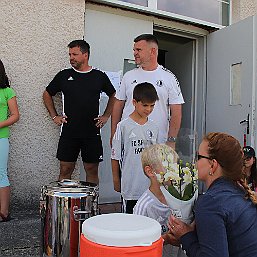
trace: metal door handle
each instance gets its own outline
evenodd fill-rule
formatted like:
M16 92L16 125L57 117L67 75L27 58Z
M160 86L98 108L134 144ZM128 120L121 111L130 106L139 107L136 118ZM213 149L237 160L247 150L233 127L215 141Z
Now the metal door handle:
M248 118L241 121L240 120L240 124L248 123L247 124L247 134L249 134L249 115L248 113L247 117Z

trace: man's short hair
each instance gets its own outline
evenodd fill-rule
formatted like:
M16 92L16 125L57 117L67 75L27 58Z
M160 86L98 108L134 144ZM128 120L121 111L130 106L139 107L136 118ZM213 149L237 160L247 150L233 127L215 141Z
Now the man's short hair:
M88 57L90 54L90 45L84 40L75 40L71 42L68 45L69 48L79 47L81 52L84 53L88 53Z
M140 41L143 40L144 40L149 43L153 43L157 44L158 47L158 41L156 37L154 35L150 34L143 34L138 36L134 39L134 41L135 43Z
M157 92L155 88L152 84L147 82L143 82L135 86L133 93L133 99L138 102L140 101L144 103L152 103L158 100L159 100L159 98Z

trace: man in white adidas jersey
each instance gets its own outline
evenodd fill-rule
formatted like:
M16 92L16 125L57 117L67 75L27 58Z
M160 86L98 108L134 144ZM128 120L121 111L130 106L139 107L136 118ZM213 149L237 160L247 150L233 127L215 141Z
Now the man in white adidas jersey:
M180 128L182 115L182 105L184 101L178 81L173 73L157 63L158 52L158 42L155 36L151 34L143 34L134 39L134 46L133 50L136 63L139 67L127 72L124 76L119 90L117 91L115 96L116 98L112 114L112 121L111 140L115 132L117 124L120 120L128 117L133 110L132 97L133 90L136 85L140 83L147 82L153 84L158 94L159 100L150 116L149 117L158 125L159 129L160 142L167 144L174 148L175 146L176 138Z

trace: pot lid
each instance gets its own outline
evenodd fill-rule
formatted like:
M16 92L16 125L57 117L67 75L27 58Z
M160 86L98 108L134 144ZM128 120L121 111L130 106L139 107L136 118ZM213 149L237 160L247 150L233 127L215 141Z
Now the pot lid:
M53 182L43 187L45 194L53 194L56 192L63 192L68 193L66 192L75 193L86 193L93 194L97 192L98 192L98 185L93 183L83 181L73 180L63 179L65 180L57 181Z

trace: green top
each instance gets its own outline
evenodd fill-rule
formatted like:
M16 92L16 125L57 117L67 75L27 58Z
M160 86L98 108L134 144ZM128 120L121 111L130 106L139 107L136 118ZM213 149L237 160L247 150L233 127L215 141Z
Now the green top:
M8 101L12 98L16 96L16 95L13 89L9 88L0 88L0 122L6 120L7 120L8 116ZM0 138L8 138L9 136L9 127L2 127L4 128L0 128Z

